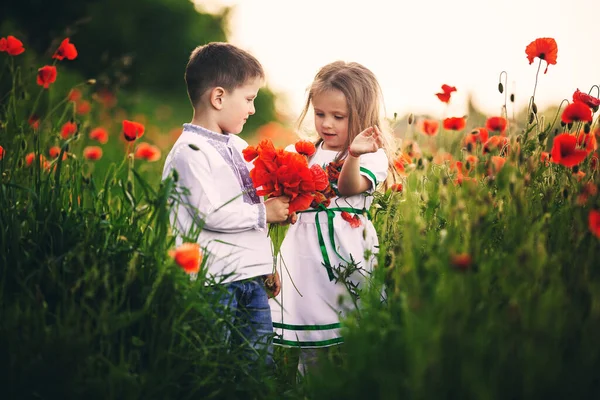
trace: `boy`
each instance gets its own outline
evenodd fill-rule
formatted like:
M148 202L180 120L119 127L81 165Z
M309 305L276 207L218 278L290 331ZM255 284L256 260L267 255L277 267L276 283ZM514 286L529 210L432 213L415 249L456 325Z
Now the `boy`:
M178 184L190 190L182 198L181 204L173 211L172 220L175 230L181 234L187 234L196 222L203 226L197 240L205 250L207 274L226 287L227 296L220 302L230 308L238 320L232 321L243 338L258 351L253 354L267 354L266 364L272 364L272 347L268 340L273 328L264 279L274 280L272 292L275 297L280 291L279 277L270 275L273 271L273 260L270 241L267 235L267 222L283 222L288 218L289 200L286 196L264 200L256 194L249 176L249 166L243 159L242 150L249 145L238 136L249 116L255 113L254 100L264 80L264 72L259 62L250 54L230 44L224 43L210 43L196 48L191 54L185 73L188 94L194 110L192 122L184 125L183 131L166 158L162 176L164 180L175 168L179 176Z

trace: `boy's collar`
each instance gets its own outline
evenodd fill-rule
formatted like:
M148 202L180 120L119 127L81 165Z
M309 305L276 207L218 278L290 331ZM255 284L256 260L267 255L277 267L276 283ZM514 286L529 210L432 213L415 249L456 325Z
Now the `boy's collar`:
M212 131L200 126L189 123L183 123L184 130L191 131L204 137L210 139L216 140L224 143L228 143L230 138L230 134L223 134Z

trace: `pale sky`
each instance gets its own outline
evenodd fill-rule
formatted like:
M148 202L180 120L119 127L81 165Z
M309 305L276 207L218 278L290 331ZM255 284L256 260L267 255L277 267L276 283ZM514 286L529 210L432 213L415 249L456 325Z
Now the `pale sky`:
M525 106L533 92L538 59L529 65L524 48L538 37L553 37L559 46L557 64L550 66L545 76L542 65L535 101L541 109L570 97L577 88L587 93L593 84L600 85L600 50L597 39L599 32L600 0L415 0L411 1L373 0L364 1L346 0L195 0L200 9L215 13L224 5L233 7L229 24L229 42L248 50L260 60L266 72L268 86L284 100L281 108L294 119L301 110L307 88L320 67L330 62L339 60L360 62L374 72L383 90L387 116L428 113L437 118L464 115L467 97L471 92L477 105L488 114L499 114L505 97L497 91L500 71L508 72L508 93L515 92L517 107ZM443 83L458 87L448 108L435 97Z

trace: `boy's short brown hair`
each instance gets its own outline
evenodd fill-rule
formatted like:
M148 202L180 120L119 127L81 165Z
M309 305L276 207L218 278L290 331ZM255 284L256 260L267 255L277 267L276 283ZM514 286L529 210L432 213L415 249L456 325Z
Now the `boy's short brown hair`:
M185 78L188 95L193 106L197 105L201 97L208 89L219 86L227 90L231 90L243 85L252 78L259 78L264 79L264 71L259 61L249 53L230 44L219 42L213 42L193 49L185 71Z

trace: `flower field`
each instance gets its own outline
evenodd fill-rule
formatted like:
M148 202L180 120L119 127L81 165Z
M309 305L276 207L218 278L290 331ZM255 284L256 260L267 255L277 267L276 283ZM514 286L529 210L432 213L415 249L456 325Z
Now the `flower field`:
M28 56L27 44L14 36L0 38L0 378L6 398L324 398L456 398L467 399L544 398L599 398L600 392L600 202L599 187L600 87L573 88L555 112L537 110L535 88L522 118L511 117L512 96L501 73L498 89L506 98L499 115L488 115L480 126L470 115L438 119L411 114L406 122L390 120L399 140L394 163L399 179L377 193L371 212L381 243L377 273L369 287L361 288L361 308L343 321L345 344L322 360L319 372L296 384L294 352L277 349L277 372L252 368L240 350L227 347L220 338L228 323L227 310L219 309L217 297L205 290L204 260L197 246L189 243L176 249L169 227L169 210L178 200L177 175L160 182L163 161L179 131L163 132L141 114L127 114L114 93L98 87L93 79L57 86L67 65L85 51L65 37L47 58ZM523 61L531 64L533 82L550 86L560 44L548 37L524 43ZM248 141L254 144L266 138L284 145L297 140L289 130L273 121L262 127ZM460 89L445 83L431 100L449 103ZM383 286L387 301L379 301Z

